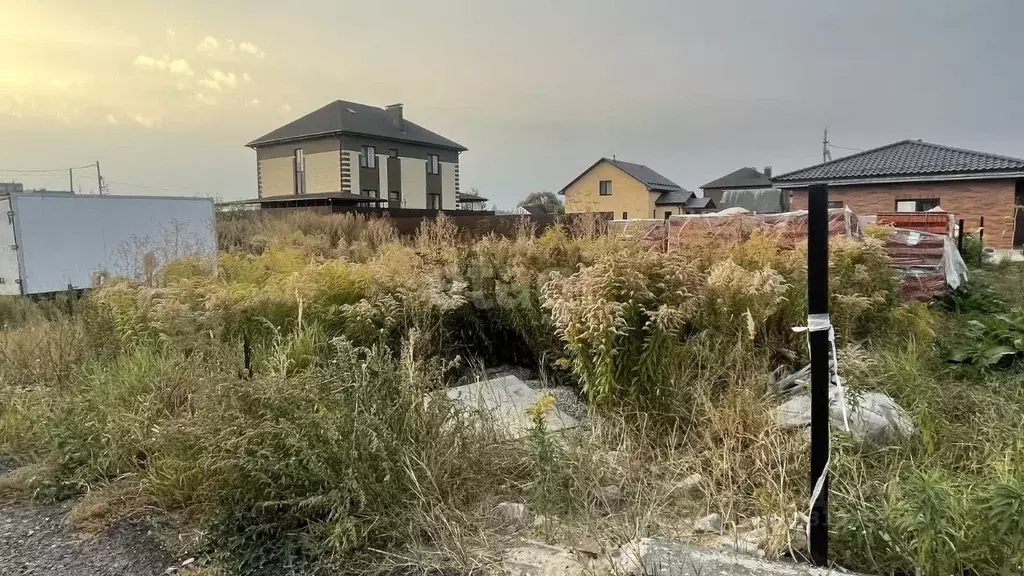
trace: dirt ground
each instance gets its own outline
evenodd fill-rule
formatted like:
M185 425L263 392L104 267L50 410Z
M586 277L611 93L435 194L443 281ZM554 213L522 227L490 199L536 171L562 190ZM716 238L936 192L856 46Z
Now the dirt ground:
M176 573L181 566L181 562L164 549L154 534L143 524L123 524L96 536L87 536L76 531L66 519L73 502L53 503L0 501L0 575L51 576L150 576ZM15 465L13 461L0 457L0 475L10 471Z

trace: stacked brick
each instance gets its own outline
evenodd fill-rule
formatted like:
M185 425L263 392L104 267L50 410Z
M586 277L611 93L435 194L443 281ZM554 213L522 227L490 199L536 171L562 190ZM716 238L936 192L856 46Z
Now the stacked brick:
M755 214L747 213L674 216L667 220L621 220L608 223L610 233L639 237L651 248L670 251L683 250L695 256L717 254L721 248L746 241L756 232L773 236L779 245L792 247L804 242L807 236L808 220L806 211L776 214ZM883 242L901 279L901 293L907 299L928 299L941 296L949 286L955 286L966 277L966 267L953 245L949 234L886 226ZM829 235L861 238L861 220L849 209L834 209L829 211ZM940 213L924 218L901 219L897 221L921 228L946 230L951 215ZM891 219L880 219L883 224Z

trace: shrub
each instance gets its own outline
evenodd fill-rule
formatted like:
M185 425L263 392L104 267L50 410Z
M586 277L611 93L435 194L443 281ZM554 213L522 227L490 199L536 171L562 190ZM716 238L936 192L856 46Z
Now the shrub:
M961 334L949 344L948 359L953 362L966 363L982 368L1009 367L1015 364L1024 354L1024 309L1016 309L1007 314L997 314L967 321Z
M988 257L981 242L975 234L965 234L963 239L961 255L967 265L975 268L984 266L986 264Z
M627 405L646 413L665 413L664 397L669 394L669 377L664 368L680 337L697 315L704 292L699 271L680 256L662 255L645 249L608 254L570 276L554 275L544 287L543 305L550 310L554 324L568 351L573 370L579 378L588 400L597 406Z

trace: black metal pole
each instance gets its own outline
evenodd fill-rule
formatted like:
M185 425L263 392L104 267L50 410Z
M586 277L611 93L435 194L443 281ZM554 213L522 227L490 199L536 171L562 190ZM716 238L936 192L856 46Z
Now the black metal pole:
M811 505L809 532L809 549L812 561L818 565L826 565L828 561L828 488L827 463L829 459L829 421L830 417L829 396L830 369L829 364L830 347L828 325L829 281L828 256L828 190L826 185L814 185L809 188L808 199L808 283L809 345L811 364L811 463L810 478L812 494L820 487Z
M980 220L978 236L979 242L984 247L983 241L984 233L984 216L980 216Z
M964 219L959 219L958 223L958 227L957 244L958 251L962 256L963 252L963 245L964 227L965 223Z
M244 374L246 379L251 379L253 375L252 366L252 348L247 331L243 333L243 352Z

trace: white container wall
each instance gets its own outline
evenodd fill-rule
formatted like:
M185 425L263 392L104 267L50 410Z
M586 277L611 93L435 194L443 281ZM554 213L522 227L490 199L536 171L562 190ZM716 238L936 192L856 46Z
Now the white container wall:
M90 287L97 272L104 271L112 275L138 278L167 261L195 254L216 257L213 199L171 197L75 195L43 192L11 194L9 199L20 274L20 294L37 294ZM0 271L5 265L3 221L0 219ZM0 293L5 293L5 285L0 285Z
M11 201L9 197L0 198L0 295L16 295L21 294L19 262L13 223L13 214L11 210Z

